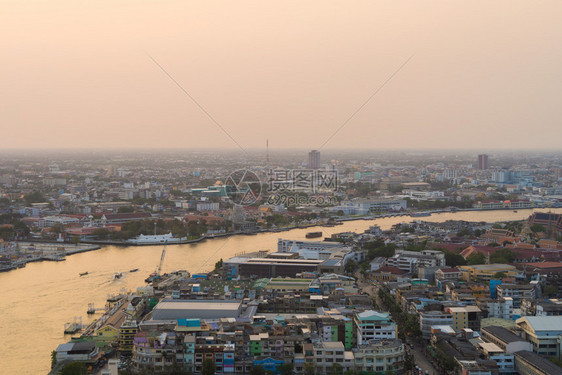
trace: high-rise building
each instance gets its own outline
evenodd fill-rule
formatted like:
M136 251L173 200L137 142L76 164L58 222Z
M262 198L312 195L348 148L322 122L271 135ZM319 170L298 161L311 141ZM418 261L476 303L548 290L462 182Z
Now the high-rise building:
M317 150L313 150L309 152L309 157L308 168L311 169L319 169L320 167L320 152Z
M482 154L478 155L478 169L480 170L484 170L488 169L488 155L486 154Z

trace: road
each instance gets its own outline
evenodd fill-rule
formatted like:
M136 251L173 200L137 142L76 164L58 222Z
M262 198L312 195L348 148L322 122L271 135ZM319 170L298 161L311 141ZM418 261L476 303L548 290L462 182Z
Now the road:
M406 349L409 354L414 356L416 365L422 368L424 375L426 370L432 375L439 375L440 373L432 364L425 353L423 348L423 344L416 342L411 342L414 346L413 350L409 345L406 345ZM377 306L382 306L382 303L378 295L378 286L376 282L372 282L364 279L361 274L358 272L354 275L357 279L357 285L361 293L366 293L371 296L375 298Z
M415 364L421 368L424 375L426 370L432 375L437 375L441 373L430 363L427 356L424 352L422 344L417 343L413 343L414 345L414 349L411 349L408 345L407 350L410 355L414 354Z

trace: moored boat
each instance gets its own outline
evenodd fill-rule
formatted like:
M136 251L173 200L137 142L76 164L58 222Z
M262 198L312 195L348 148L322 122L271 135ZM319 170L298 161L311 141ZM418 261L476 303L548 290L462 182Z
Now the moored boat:
M310 232L306 234L306 238L315 238L322 237L322 232Z

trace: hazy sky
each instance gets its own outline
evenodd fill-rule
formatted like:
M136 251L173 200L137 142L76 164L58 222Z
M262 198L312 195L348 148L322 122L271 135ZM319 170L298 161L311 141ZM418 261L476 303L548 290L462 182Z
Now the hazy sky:
M237 146L146 56L151 55L245 148L264 147L267 138L271 148L318 148L411 54L415 57L327 144L325 148L519 148L562 149L562 0L551 1L425 1L326 1L263 1L149 1L3 0L0 5L0 148L197 147L233 148Z

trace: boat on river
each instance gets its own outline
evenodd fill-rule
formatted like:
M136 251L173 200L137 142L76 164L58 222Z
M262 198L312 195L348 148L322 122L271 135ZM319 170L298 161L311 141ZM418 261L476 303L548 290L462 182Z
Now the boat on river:
M322 237L322 232L310 232L308 233L307 233L305 237L308 238L315 238Z
M88 275L88 274L87 270L86 272L81 273L78 275L83 276Z
M67 334L73 334L79 331L83 328L82 322L82 318L80 317L74 317L74 321L67 323L65 323L64 328L64 333Z
M135 269L131 269L129 272L131 273L136 272L140 269L136 268L133 268Z

